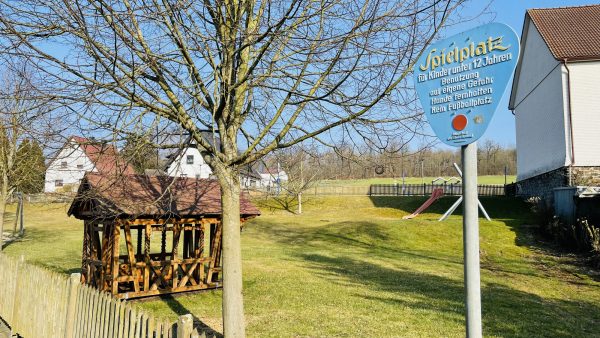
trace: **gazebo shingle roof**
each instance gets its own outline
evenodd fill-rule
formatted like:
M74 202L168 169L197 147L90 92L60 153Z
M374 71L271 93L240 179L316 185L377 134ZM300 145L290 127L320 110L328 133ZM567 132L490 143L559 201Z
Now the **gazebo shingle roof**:
M138 216L171 217L192 217L221 214L221 192L219 184L216 180L161 176L129 175L110 176L96 173L87 173L80 186L77 195L67 213L81 219L95 217ZM260 210L248 200L246 194L242 193L240 197L240 216L249 217L260 215Z

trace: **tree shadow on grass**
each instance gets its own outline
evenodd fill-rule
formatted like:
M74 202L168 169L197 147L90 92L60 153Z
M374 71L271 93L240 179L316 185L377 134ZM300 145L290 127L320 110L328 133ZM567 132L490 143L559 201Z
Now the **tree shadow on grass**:
M333 251L340 250L346 250L350 248L376 254L380 257L394 259L401 257L408 259L417 259L438 261L450 264L462 265L462 259L452 259L442 255L431 255L431 252L424 252L417 250L404 250L390 242L390 234L380 224L366 221L349 221L325 224L321 226L303 227L282 226L278 223L261 220L258 227L261 234L265 235L270 239L289 246L297 246L304 251L308 249L325 249Z
M167 304L171 310L179 316L188 314L192 314L194 322L194 326L197 330L200 335L206 338L224 338L223 334L214 329L197 317L180 302L177 299L177 295L166 295L161 297L165 304Z
M462 282L444 277L405 270L392 269L364 261L342 256L332 257L316 254L298 254L298 257L309 263L308 267L321 277L330 280L334 283L353 283L373 290L387 292L390 297L356 295L357 297L389 303L418 310L427 310L447 314L449 319L464 322L461 318L464 311L463 301L464 293ZM499 284L487 284L482 287L484 335L492 335L508 337L589 337L600 333L600 305L588 302L579 302L542 298L534 294L509 288Z
M65 231L56 231L50 228L25 228L24 236L8 244L5 248L13 246L15 250L9 253L14 256L23 255L26 260L56 272L69 274L81 271L81 243L65 243ZM81 241L83 240L83 231L81 231Z
M419 250L406 248L394 240L393 236L388 233L391 229L378 223L363 221L348 221L324 224L320 226L304 227L283 226L278 223L261 220L259 227L261 233L267 236L269 240L273 240L288 246L295 246L300 250L326 250L332 252L351 250L386 259L419 261L419 264L443 264L447 266L462 267L463 262L461 254L453 257L443 252L438 253L434 250ZM514 274L536 277L542 277L546 275L524 268L528 263L522 259L508 259L501 265L482 260L482 268L495 272L501 272L509 275Z
M554 273L550 270L561 270L560 274L567 276L571 283L577 283L577 275L584 275L596 281L600 281L600 271L589 267L586 257L579 255L569 254L562 248L552 243L543 240L537 230L536 219L531 210L531 206L521 198L501 196L491 197L481 196L480 201L493 220L502 222L515 233L515 245L529 248L544 255L548 258L564 263L556 269L556 265L551 268L541 267L542 273ZM408 214L414 212L428 197L410 197L370 196L371 200L376 207L389 208L395 208ZM442 215L458 197L444 197L437 201L424 212ZM453 215L462 215L462 206L459 206ZM589 285L583 279L582 284ZM497 267L490 267L490 269L497 269ZM538 263L543 265L542 260ZM410 219L404 222L411 222Z

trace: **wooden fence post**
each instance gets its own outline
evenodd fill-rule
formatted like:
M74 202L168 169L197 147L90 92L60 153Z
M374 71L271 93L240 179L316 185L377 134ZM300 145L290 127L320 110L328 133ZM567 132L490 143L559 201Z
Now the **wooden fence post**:
M23 196L22 192L19 196L20 209L19 212L20 212L19 219L20 224L19 229L19 235L22 236L23 236L24 232L24 224L23 215L24 215L23 211L24 205Z
M65 322L65 338L74 338L74 332L76 312L76 305L78 290L80 285L81 277L81 273L71 273L68 283L68 299L66 315Z
M177 338L190 338L193 328L193 318L191 314L187 314L179 317L177 323Z
M19 293L20 287L19 288L23 266L24 268L24 257L22 254L15 264L15 272L14 276L15 282L14 291L13 308L11 322L10 320L9 324L14 331L20 329L19 313L20 291Z

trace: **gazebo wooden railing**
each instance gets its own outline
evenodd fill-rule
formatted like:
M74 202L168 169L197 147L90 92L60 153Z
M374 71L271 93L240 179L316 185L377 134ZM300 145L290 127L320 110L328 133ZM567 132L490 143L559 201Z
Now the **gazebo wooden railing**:
M130 212L115 213L114 209L124 202L124 198L110 198L120 190L113 188L102 193L99 186L103 178L96 174L87 174L69 213L84 220L84 232L82 262L82 282L111 293L117 297L125 299L221 287L221 214L215 214L215 192L220 197L217 182L206 180L183 179L183 184L169 185L170 211L165 213L142 214L135 216ZM243 199L241 218L242 222L259 214L258 209ZM136 181L142 180L146 185L161 179L130 175L126 184L139 187ZM189 194L178 195L177 191L201 191L202 195L194 199L189 199ZM163 190L156 188L157 184L151 184L151 196ZM146 196L138 188L136 198ZM178 201L179 209L173 210L173 201ZM191 200L197 204L190 209ZM188 195L188 199L175 197ZM188 215L180 215L184 209ZM161 199L165 193L157 196Z

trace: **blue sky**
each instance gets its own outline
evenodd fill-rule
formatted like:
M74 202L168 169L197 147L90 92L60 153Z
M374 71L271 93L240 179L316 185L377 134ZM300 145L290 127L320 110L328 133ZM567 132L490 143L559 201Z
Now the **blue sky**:
M446 37L475 27L479 25L491 22L500 22L508 25L513 28L520 38L525 13L528 8L540 8L574 6L593 4L600 4L600 0L591 1L581 0L492 0L491 5L489 0L472 0L466 3L464 10L461 14L467 17L472 17L479 14L489 5L485 14L479 16L474 20L457 24L452 26L443 33ZM514 117L508 109L508 100L510 93L511 80L508 85L500 102L488 129L481 139L481 141L488 139L494 140L503 146L514 146L516 142L515 137L515 122ZM67 49L63 48L57 48L53 50L56 56L63 56ZM457 149L444 145L440 142L438 147L444 149ZM433 136L433 133L430 129L427 133Z
M489 8L492 14L482 15L480 19L455 26L451 29L452 33L457 33L491 21L504 23L512 27L520 38L524 18L526 10L530 8L541 8L556 7L575 6L593 4L599 4L599 0L593 1L571 0L531 0L527 1L519 0L497 0L492 2ZM480 140L491 139L499 143L504 146L514 146L516 142L515 139L515 126L514 117L508 109L508 101L510 94L510 86L511 80L508 87L505 92L496 112L488 129ZM481 12L487 2L488 1L474 0L467 4L468 15L474 15ZM440 148L447 148L441 144Z

